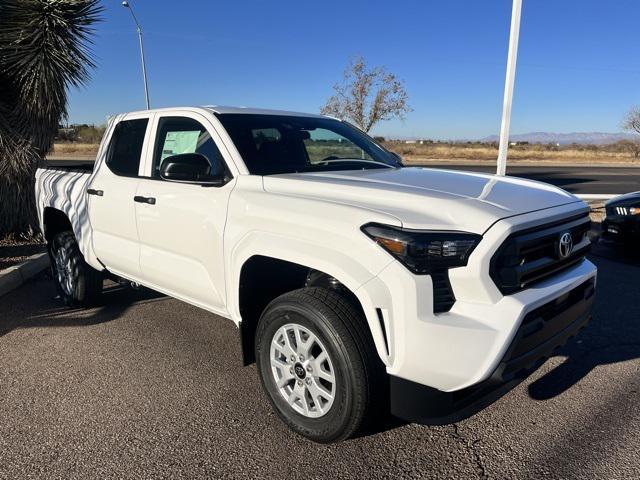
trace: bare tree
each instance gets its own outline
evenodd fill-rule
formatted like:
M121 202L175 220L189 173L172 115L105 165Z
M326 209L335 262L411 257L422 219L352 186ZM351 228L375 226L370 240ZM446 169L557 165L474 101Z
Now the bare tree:
M622 128L627 131L635 132L640 134L640 107L633 107L627 114L624 119L622 124Z
M377 67L369 68L363 57L358 57L351 60L344 72L344 76L342 82L333 86L334 93L321 109L321 113L352 121L365 132L369 132L373 126L379 122L396 118L404 119L406 114L412 110L408 105L408 96L404 87L404 83L393 74L388 72L385 67Z
M632 107L626 115L622 123L622 128L627 131L640 134L640 107ZM640 156L640 141L636 140L629 140L625 141L619 142L621 147L631 153L637 158Z
M640 107L632 107L626 115L622 123L622 128L627 131L634 132L640 134ZM625 149L632 152L637 159L640 155L640 141L636 140L631 140L626 142Z

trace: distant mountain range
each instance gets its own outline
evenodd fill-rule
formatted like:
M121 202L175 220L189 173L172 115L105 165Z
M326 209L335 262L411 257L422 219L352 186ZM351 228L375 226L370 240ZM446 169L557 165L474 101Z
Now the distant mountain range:
M536 132L522 134L510 135L511 142L548 143L571 144L571 143L600 145L614 143L621 140L638 140L638 135L627 133L582 132L566 133ZM481 139L482 142L495 142L499 141L499 136L493 135Z

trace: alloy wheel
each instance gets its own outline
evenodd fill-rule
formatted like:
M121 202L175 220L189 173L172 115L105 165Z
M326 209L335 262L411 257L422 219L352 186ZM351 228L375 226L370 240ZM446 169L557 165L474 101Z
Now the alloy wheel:
M56 279L66 295L72 295L73 291L73 269L71 256L70 256L65 248L59 248L55 253L54 258Z
M335 372L332 361L326 348L314 333L304 326L289 322L278 329L272 339L270 349L270 360L273 377L280 394L297 413L309 418L318 418L328 413L334 401L336 393L336 383Z

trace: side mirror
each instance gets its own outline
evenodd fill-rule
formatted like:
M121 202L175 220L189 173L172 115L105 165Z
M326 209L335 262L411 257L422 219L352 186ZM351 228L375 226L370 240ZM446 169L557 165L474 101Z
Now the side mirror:
M225 183L224 172L220 163L215 164L220 171L212 172L212 168L208 160L204 155L197 153L184 153L165 158L160 167L160 177L168 181L187 183L195 183L204 185L219 186Z

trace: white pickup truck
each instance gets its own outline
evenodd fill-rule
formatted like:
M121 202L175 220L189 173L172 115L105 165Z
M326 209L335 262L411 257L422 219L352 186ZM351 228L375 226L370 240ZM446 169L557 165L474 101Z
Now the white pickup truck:
M319 115L228 107L158 109L119 115L110 122L94 164L86 168L47 167L37 170L36 193L42 231L49 244L54 281L63 300L72 307L89 306L97 300L105 277L143 285L232 320L238 327L245 365L256 361L262 384L276 412L293 430L318 442L343 440L387 411L410 422L444 424L475 413L518 382L589 322L597 269L585 257L589 247L589 209L581 200L554 186L521 179L435 169L404 167L398 157L346 122Z

